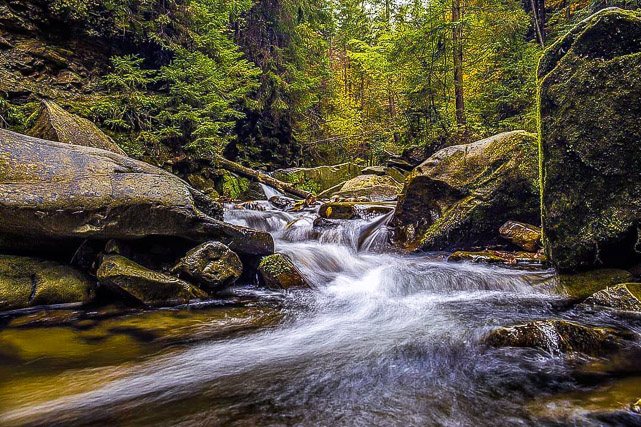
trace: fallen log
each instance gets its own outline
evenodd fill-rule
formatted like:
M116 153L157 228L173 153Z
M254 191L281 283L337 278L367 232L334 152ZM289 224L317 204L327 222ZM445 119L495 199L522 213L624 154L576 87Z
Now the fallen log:
M214 161L218 166L227 170L257 181L266 185L273 187L283 193L287 193L305 199L308 204L310 204L316 201L316 199L313 193L302 190L289 183L283 182L261 172L248 168L237 163L226 159L219 155L215 155Z

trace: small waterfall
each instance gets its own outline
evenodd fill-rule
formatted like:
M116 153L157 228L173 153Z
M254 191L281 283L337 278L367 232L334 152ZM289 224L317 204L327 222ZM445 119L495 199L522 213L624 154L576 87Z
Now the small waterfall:
M267 200L274 196L284 196L283 193L272 187L262 183L259 183L260 186L265 194Z

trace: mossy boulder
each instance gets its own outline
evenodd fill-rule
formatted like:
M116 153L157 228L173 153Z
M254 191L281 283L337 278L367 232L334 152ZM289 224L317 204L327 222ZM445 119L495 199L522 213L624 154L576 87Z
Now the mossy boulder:
M49 261L26 257L0 255L0 310L9 310L44 305L64 304L71 303L84 304L92 301L95 296L95 284L88 276L72 267Z
M37 139L0 129L0 235L17 235L33 239L34 244L48 240L91 239L137 239L149 236L177 237L198 242L217 240L227 244L234 250L250 254L261 255L273 253L273 240L268 233L222 223L222 207L175 176L159 168L105 150Z
M580 23L545 52L538 69L539 94L540 153L543 241L550 260L559 270L568 271L597 266L627 266L639 259L639 229L641 222L641 87L641 14L609 7Z
M273 177L279 180L293 184L298 188L318 194L345 181L347 181L359 175L363 168L353 163L344 163L339 165L329 166L321 166L313 168L293 168L278 170L273 173Z
M584 304L589 305L605 307L617 310L641 312L641 283L625 283L609 287L592 295L584 301Z
M524 131L515 131L500 134L474 143L447 147L437 152L415 169L407 178L391 225L395 227L394 242L408 249L439 250L463 250L476 246L494 243L498 237L498 229L509 219L537 225L540 220L540 211L536 136Z
M225 170L219 170L219 175L216 180L216 191L222 196L227 197L233 200L239 200L243 194L247 191L251 182L249 179L242 177Z
M509 327L500 328L491 332L486 339L487 344L497 347L527 347L540 349L554 355L573 353L580 353L595 356L603 356L619 348L624 339L632 339L634 335L630 332L604 328L588 327L572 322L561 320L552 319L548 320L539 320Z
M300 288L309 288L310 286L297 267L291 261L288 257L282 254L276 253L262 259L259 265L258 270L262 281L267 288L274 290L286 290Z
M320 217L328 219L351 219L358 218L367 219L388 213L394 210L394 205L387 205L371 202L330 202L322 205L321 206L318 213Z
M243 265L238 255L232 251L225 245L219 242L212 241L204 243L189 251L178 263L173 269L174 273L183 273L207 290L214 291L231 284L240 277L243 271Z
M365 198L374 201L384 201L395 200L402 189L402 185L392 178L386 175L382 176L371 174L369 175L361 175L349 180L342 185L339 190L332 194L333 197L344 198Z
M541 246L541 228L530 224L510 220L500 227L499 233L502 238L527 251L534 252L538 250Z
M41 103L37 112L35 124L29 132L30 135L42 139L102 149L110 151L124 156L126 153L109 137L100 130L95 124L88 120L79 116L69 113L53 101L44 100Z
M104 255L96 274L100 285L129 302L133 302L147 306L168 306L188 303L194 299L205 299L209 296L200 289L184 281L169 275L147 269L120 255Z

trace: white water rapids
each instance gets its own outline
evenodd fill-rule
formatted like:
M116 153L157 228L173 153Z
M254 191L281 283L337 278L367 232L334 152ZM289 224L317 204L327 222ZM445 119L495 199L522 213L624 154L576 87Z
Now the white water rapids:
M523 408L523 402L546 381L561 383L562 362L532 353L487 348L482 338L495 327L553 315L560 299L535 290L532 284L551 276L549 271L527 271L444 261L436 254L409 256L383 250L387 237L384 224L359 243L359 232L373 221L354 220L321 229L313 226L314 212L292 214L274 210L263 211L237 210L226 212L226 221L270 231L276 239L276 250L289 256L313 285L314 290L290 292L283 296L284 319L279 325L236 337L200 342L140 361L84 374L86 379L95 375L95 389L19 408L0 415L3 424L84 425L119 421L127 425L202 425L221 424L244 425L439 425L536 424Z

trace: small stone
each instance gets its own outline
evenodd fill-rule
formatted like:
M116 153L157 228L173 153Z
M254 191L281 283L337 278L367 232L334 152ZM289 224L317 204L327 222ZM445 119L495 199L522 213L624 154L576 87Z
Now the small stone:
M260 262L258 269L263 282L267 288L274 290L287 290L297 288L310 288L309 284L295 265L291 262L289 258L282 254L277 253L266 257Z
M529 252L536 252L541 246L541 228L528 224L516 221L508 221L500 227L499 232L502 238L511 242L515 245Z

